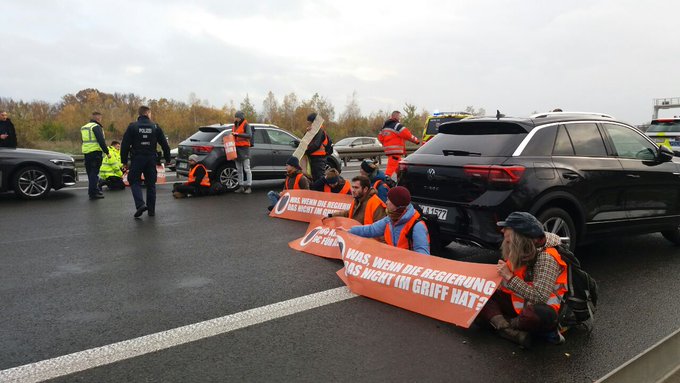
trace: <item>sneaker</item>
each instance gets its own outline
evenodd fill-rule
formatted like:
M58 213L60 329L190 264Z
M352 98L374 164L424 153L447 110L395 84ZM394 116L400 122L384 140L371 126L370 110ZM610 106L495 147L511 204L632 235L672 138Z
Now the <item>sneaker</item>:
M180 192L175 191L174 193L173 191L173 194L174 198L178 198L177 199L181 198L185 198L186 196L186 195Z
M556 330L546 333L543 336L546 342L551 344L558 345L565 343L565 339L561 332L560 331L556 329Z
M250 186L247 186L243 192L245 194L250 194L252 191Z
M135 217L133 218L139 218L144 212L148 210L147 206L145 205L143 205L138 208L137 209L133 216Z
M240 187L233 192L237 193L243 193L245 189L242 186Z
M101 199L105 198L103 194L96 194L94 195L90 195L89 198L91 200Z
M155 212L154 210L150 210L149 208L148 212L148 216L152 217L155 216Z

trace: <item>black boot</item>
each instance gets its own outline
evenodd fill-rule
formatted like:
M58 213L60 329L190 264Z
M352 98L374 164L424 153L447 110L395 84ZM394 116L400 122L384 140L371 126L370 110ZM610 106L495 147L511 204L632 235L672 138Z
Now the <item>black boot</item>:
M519 345L524 348L528 349L531 345L531 338L528 332L512 328L506 318L501 315L496 315L489 320L491 326L495 328L498 335Z

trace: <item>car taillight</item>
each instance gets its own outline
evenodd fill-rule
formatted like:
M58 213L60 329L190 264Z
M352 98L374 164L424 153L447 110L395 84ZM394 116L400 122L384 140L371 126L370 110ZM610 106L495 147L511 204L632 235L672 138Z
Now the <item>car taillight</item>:
M470 177L485 179L491 182L511 184L515 184L519 182L525 170L524 166L509 166L487 165L465 165L464 170L465 174Z
M213 147L211 146L194 146L193 149L193 153L199 154L203 154L210 153L213 149Z

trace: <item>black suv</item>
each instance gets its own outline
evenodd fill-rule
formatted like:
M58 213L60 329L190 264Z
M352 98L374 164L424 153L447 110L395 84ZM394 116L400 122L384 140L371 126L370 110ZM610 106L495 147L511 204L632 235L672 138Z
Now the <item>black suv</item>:
M514 211L527 211L537 216L547 230L571 239L571 247L591 241L603 235L618 235L660 232L670 241L680 245L680 164L666 146L660 147L636 128L603 114L560 112L534 115L528 118L471 118L441 125L437 136L400 163L400 183L410 189L414 201L422 205L424 212L438 214L444 243L454 241L496 249L503 238L495 223Z
M216 124L202 127L186 140L180 143L176 160L176 170L178 175L187 176L189 171L188 157L195 153L199 158L198 162L206 166L211 174L211 180L220 182L225 185L228 190L235 190L238 186L238 174L234 162L226 159L222 138L227 134L231 134L233 124L223 125ZM254 180L281 179L285 178L285 163L300 143L300 139L288 132L273 125L265 124L250 124L254 131L253 145L250 149L250 165ZM341 170L341 161L335 149L333 154L327 157L328 166Z

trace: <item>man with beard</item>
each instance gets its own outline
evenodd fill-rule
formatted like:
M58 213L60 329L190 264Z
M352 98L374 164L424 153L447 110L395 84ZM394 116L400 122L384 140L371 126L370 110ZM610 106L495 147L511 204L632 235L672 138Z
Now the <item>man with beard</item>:
M481 311L477 319L480 323L489 323L500 336L524 347L529 347L532 335L545 339L548 343L559 344L565 341L558 329L558 314L562 298L566 291L567 279L567 267L555 247L560 244L560 238L552 233L544 232L542 224L532 215L526 212L513 212L503 221L497 223L502 229L504 237L501 245L503 260L499 260L497 266L498 274L503 277L502 286L494 294Z
M361 175L354 177L351 181L351 193L354 199L349 210L329 214L329 217L346 217L351 218L365 225L369 225L382 219L386 216L386 205L378 196L376 190L371 187L368 177Z
M386 203L387 211L387 216L380 220L369 225L357 226L350 228L349 233L368 238L383 236L386 244L397 247L417 252L426 255L430 255L430 247L428 230L426 225L422 220L420 214L411 203L411 196L409 190L402 186L397 186L389 190Z
M270 206L267 207L270 212L287 189L304 189L309 190L309 180L302 172L302 171L298 157L292 156L286 161L286 178L284 184L284 190L280 192L269 191L267 195L271 202Z

